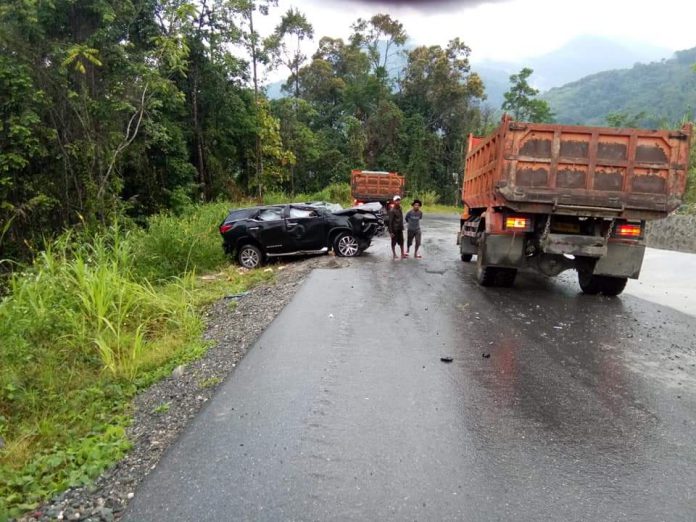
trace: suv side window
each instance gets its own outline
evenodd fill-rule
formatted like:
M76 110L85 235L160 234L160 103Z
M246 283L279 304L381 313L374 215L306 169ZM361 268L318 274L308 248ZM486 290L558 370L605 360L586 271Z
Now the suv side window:
M282 208L273 208L269 209L265 209L260 212L256 219L260 221L276 221L282 219Z
M318 217L319 213L315 210L295 208L296 207L290 207L290 218L292 219L303 218Z

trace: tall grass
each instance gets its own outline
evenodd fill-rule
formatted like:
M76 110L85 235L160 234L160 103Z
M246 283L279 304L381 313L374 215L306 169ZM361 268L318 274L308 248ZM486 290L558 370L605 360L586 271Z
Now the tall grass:
M241 291L270 275L263 272L245 273L229 267L223 255L217 228L229 205L221 204L188 208L182 216L158 216L151 219L147 230L127 230L117 225L88 236L67 233L36 256L33 265L10 277L6 296L0 302L0 431L5 446L0 451L0 520L8 514L17 516L43 499L71 485L84 483L122 455L128 446L125 434L129 401L138 388L168 374L175 365L203 354L202 322L196 305L231 291ZM223 272L211 283L202 283L194 274L214 270Z
M352 205L351 190L349 183L334 183L319 191L311 193L298 193L291 195L285 192L268 192L263 195L263 204L268 205L289 203L293 202L296 203L318 201L325 201L334 203L338 203L345 207ZM248 204L254 205L253 201Z
M218 226L231 206L227 203L220 202L186 207L180 215L162 214L150 218L146 229L135 233L133 239L134 272L138 277L154 281L172 278L188 272L195 272L199 273L215 269L226 262L218 230Z

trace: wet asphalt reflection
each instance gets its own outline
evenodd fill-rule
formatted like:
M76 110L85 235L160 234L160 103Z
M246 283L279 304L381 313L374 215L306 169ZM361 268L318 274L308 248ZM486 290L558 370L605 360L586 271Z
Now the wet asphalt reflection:
M573 271L554 279L522 274L513 289L483 289L474 282L475 264L460 262L454 242L458 220L451 218L432 218L424 222L423 258L394 261L383 238L347 269L315 271L286 308L136 494L126 520L590 520L696 520L696 362L695 317L626 294L617 298L581 295Z

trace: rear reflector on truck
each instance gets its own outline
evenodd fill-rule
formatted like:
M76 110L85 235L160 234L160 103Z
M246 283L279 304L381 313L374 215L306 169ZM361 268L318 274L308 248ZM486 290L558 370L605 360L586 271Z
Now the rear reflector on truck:
M505 230L522 231L532 231L532 222L531 218L523 216L507 216L505 220Z
M614 236L624 238L632 238L637 239L642 237L643 233L641 224L623 223L625 224L616 224Z

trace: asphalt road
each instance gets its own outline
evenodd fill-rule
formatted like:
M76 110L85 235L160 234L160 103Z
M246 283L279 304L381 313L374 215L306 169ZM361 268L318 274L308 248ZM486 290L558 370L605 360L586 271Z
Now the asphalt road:
M628 293L616 299L581 295L573 272L554 279L520 275L514 289L483 289L474 282L474 265L459 262L454 238L458 222L452 219L430 219L424 222L424 259L392 262L382 239L347 269L315 271L210 402L137 491L125 517L126 521L330 520L696 520L696 345L693 316ZM452 356L452 363L440 362L440 356Z

